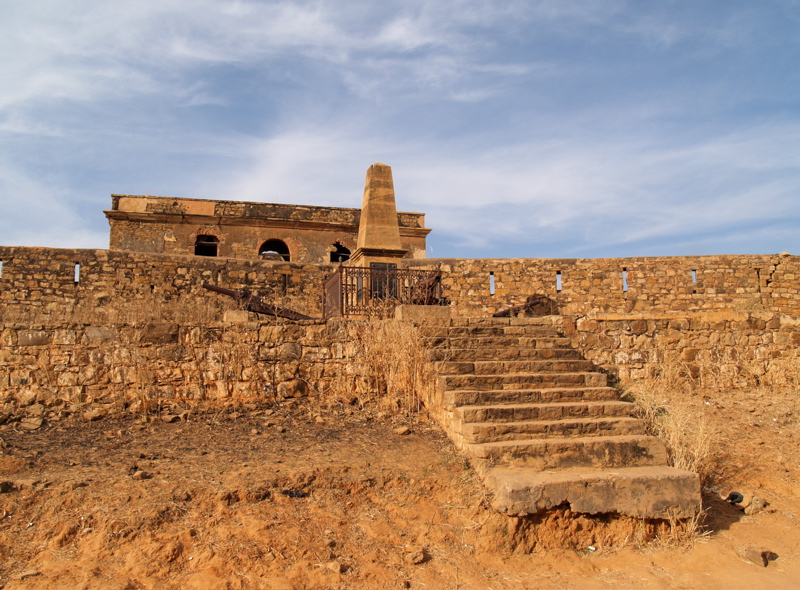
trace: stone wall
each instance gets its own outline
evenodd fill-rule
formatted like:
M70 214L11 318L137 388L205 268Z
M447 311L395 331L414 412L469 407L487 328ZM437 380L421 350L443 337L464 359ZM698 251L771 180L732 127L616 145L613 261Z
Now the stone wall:
M663 314L603 314L588 318L564 318L563 326L573 346L581 350L586 358L605 369L623 384L630 384L639 379L651 377L665 370L679 371L706 385L729 387L781 384L781 370L788 369L795 374L791 379L800 379L800 360L797 353L800 342L800 319L785 314L713 311L699 312Z
M0 397L27 402L59 399L69 402L158 400L269 401L277 396L292 397L329 393L332 381L356 374L358 359L353 359L352 342L343 321L320 322L247 321L247 312L231 312L235 320L199 325L151 322L140 326L99 326L69 323L32 327L25 324L5 323L0 330Z
M100 308L107 306L123 308L127 305L149 308L155 312L165 303L181 301L187 308L216 305L224 296L208 292L201 287L203 281L233 289L246 289L270 302L287 307L313 317L321 317L321 287L325 276L333 270L333 265L305 265L283 262L154 254L103 250L0 247L0 320L25 318L34 323L49 315L62 316L77 307Z
M800 316L800 257L784 255L743 255L737 256L662 257L598 259L432 259L409 262L410 267L438 268L443 271L444 292L457 315L490 315L499 310L524 303L527 297L534 294L543 295L552 300L560 314L587 317L604 313L682 313L696 311L730 311L773 312Z

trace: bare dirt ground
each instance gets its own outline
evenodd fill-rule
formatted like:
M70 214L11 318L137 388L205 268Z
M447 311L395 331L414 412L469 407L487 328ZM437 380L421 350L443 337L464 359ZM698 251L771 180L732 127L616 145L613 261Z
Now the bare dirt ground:
M355 408L332 407L322 411L309 399L267 408L255 406L184 415L182 420L168 424L157 416L117 416L89 422L78 414L29 432L10 422L1 428L0 492L0 587L11 588L538 588L790 588L800 587L800 477L796 399L753 392L703 404L719 434L717 475L710 485L723 491L742 491L768 500L766 509L750 516L707 491L707 536L689 543L640 542L647 525L631 519L591 519L560 510L537 519L515 520L493 513L476 477L435 424L423 417L388 417ZM748 546L764 547L778 556L765 567L742 556Z

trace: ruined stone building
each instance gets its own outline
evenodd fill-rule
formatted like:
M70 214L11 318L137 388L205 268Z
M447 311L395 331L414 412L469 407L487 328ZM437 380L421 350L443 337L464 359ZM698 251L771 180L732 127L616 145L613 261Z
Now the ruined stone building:
M112 208L104 212L110 224L110 249L125 251L284 261L312 264L338 263L348 260L356 248L361 209L148 196L112 195ZM426 237L431 230L425 227L425 215L421 213L395 212L405 258L424 259L426 250Z

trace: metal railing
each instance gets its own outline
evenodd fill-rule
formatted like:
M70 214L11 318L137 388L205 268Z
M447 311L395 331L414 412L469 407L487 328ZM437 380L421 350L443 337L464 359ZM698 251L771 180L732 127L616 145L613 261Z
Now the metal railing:
M323 292L323 313L325 319L338 316L385 315L395 307L402 304L425 305L447 305L442 293L441 271L385 268L364 268L340 266L337 271L325 280Z

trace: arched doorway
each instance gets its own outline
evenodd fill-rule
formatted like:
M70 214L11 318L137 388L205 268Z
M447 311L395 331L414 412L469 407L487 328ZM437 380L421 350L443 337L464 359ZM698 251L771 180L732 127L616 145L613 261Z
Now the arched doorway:
M332 245L334 250L330 252L330 262L335 263L341 263L347 261L351 255L351 251L347 247L343 246L340 242L337 242Z
M259 249L259 256L266 260L277 260L290 261L290 252L286 243L278 239L271 239L264 242Z
M219 241L217 236L201 234L196 237L194 254L200 256L205 256L214 257L218 256L218 247Z

